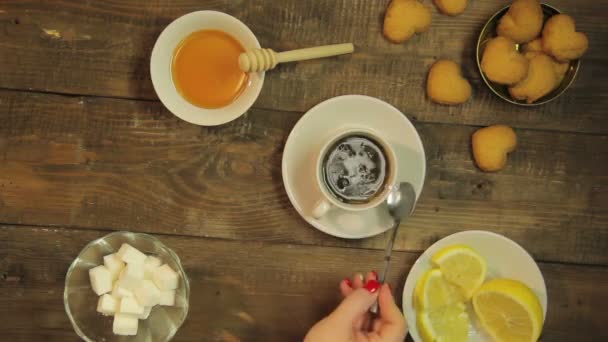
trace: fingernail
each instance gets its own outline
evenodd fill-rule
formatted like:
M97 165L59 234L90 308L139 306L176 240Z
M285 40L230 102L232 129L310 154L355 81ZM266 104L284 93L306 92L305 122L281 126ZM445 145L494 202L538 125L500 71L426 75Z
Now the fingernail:
M376 280L378 279L378 273L374 270L370 271L373 273Z
M363 274L359 273L357 275L362 282L364 281L364 277Z
M374 293L379 289L380 285L380 284L378 281L374 280L369 280L363 287L371 293Z
M349 278L345 278L343 281L350 287L352 287L352 283L350 279Z

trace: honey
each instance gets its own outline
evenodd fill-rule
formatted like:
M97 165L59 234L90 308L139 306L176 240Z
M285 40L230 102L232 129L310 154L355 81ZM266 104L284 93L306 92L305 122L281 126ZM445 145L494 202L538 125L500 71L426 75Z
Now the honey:
M245 51L237 40L225 32L218 30L201 30L191 34L182 41L175 50L171 67L173 81L178 91L187 101L199 107L210 109L223 107L234 101L243 91L246 87L248 82L248 74L239 69L238 60L239 55Z

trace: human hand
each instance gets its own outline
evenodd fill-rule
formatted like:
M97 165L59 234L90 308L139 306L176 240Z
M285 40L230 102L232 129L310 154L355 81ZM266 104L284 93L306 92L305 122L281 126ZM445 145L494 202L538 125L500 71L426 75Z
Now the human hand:
M363 342L369 341L376 342L402 342L407 334L407 325L401 312L395 303L390 287L386 284L380 285L374 272L367 273L365 284L362 274L356 274L352 280L346 279L340 283L340 289L344 298L341 304L328 316L313 326L305 337L304 342L348 342L352 341ZM377 317L368 311L377 299L379 306L379 313Z

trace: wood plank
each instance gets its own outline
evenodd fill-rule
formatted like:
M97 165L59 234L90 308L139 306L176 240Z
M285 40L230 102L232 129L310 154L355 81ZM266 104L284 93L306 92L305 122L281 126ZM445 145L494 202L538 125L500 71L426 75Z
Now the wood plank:
M341 279L355 272L381 267L382 255L381 251L249 242L241 242L174 236L160 236L161 240L179 253L191 283L190 313L185 324L176 336L176 341L219 341L233 335L244 341L295 341L300 339L311 325L330 311L339 301L336 285ZM0 315L5 318L0 322L0 331L6 340L16 341L47 340L59 341L76 340L71 334L71 327L63 309L62 297L65 272L73 259L87 242L103 235L107 232L79 230L0 226ZM549 296L549 310L542 341L599 341L608 338L603 319L608 315L608 268L540 263L547 284ZM389 281L399 295L411 266L417 257L415 253L395 252Z
M6 91L0 91L0 222L34 225L54 225L90 228L105 228L244 240L256 240L383 249L386 236L354 241L335 239L313 229L292 208L283 188L280 167L284 142L301 113L253 110L243 118L222 127L206 128L190 125L172 116L157 102L64 96ZM494 174L482 173L472 164L469 139L475 127L417 123L417 127L423 139L428 162L426 184L415 214L401 229L396 244L397 250L422 251L439 238L458 231L476 229L496 231L510 237L521 244L540 260L608 265L608 212L606 206L608 167L607 136L518 130L520 145L504 171Z
M0 78L0 87L6 88L145 99L156 99L149 77L149 55L158 33L175 18L191 11L209 9L224 11L241 19L256 33L262 45L278 50L348 41L355 42L358 51L351 56L285 65L268 74L265 86L255 107L295 111L304 111L322 100L341 94L359 93L383 98L420 121L485 125L501 122L518 127L602 133L608 132L608 119L605 114L608 83L599 81L608 78L608 26L603 24L608 0L582 2L573 0L557 0L550 3L575 17L580 30L588 33L591 43L576 82L566 95L549 104L532 108L523 108L511 105L494 96L481 81L474 59L474 49L478 33L487 19L504 4L489 0L475 1L462 15L455 17L440 15L433 6L433 23L429 31L402 45L389 44L381 35L381 24L387 1L340 0L230 1L226 0L126 1L33 1L11 0L0 3L0 65L4 66ZM475 97L464 106L450 107L433 104L426 98L423 88L428 68L438 58L450 58L462 63L465 75L472 81Z

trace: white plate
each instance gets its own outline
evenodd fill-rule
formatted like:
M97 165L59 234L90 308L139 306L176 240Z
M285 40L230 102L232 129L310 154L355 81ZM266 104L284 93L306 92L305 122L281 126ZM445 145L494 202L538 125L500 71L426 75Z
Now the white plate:
M282 164L282 173L285 189L292 204L299 214L312 226L328 234L343 238L364 238L382 233L391 227L392 221L385 205L359 212L352 212L336 208L319 219L312 218L312 211L318 199L322 196L316 182L315 164L317 155L322 145L338 131L346 127L366 128L380 133L395 151L399 163L397 181L401 182L406 181L412 184L418 197L422 189L425 177L425 155L421 140L416 130L407 117L390 104L372 97L360 95L345 95L326 100L309 110L296 124L289 136L284 149Z
M488 268L487 280L495 278L508 278L521 281L532 289L539 299L543 309L543 317L546 317L547 307L547 292L543 276L533 258L519 245L513 241L499 234L483 231L466 231L453 234L440 240L427 249L418 259L413 266L406 280L403 292L403 306L410 333L415 342L423 341L417 330L416 321L416 312L413 306L413 295L416 284L421 276L432 267L431 260L432 255L445 247L457 244L462 244L470 246L486 259ZM492 340L483 332L474 318L474 314L469 312L473 322L469 332L469 341L474 342Z
M205 29L217 29L227 33L239 41L246 50L261 47L253 32L243 23L237 19L225 13L214 11L197 11L185 15L175 20L165 28L156 41L151 55L150 70L153 86L157 95L166 108L181 119L197 125L208 126L220 125L233 120L245 113L256 100L261 90L264 79L264 73L249 73L249 84L240 96L233 102L225 107L214 109L207 109L195 106L183 98L179 93L173 83L171 65L174 52L179 43L191 33Z

